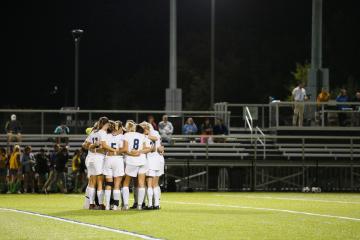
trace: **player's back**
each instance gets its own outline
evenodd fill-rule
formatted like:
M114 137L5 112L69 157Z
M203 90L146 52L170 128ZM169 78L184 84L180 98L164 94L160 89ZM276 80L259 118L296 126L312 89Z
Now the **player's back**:
M145 135L137 132L129 132L124 135L125 142L126 140L128 144L128 152L132 152L130 151L135 150L139 151L143 150L143 146L146 141ZM135 156L137 157L131 156L126 156L126 164L134 165L138 166L141 165L145 165L146 161L146 159L145 154L141 154L140 156Z

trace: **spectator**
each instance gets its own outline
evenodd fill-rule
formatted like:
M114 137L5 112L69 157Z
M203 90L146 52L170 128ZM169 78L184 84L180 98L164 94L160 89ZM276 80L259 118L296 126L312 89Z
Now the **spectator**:
M21 193L20 190L21 179L20 178L21 174L21 170L20 151L20 147L19 145L15 145L12 152L10 156L9 163L9 174L10 178L9 182L8 193L13 193L18 192L16 193Z
M21 142L21 133L22 127L20 121L18 121L15 114L12 114L10 119L11 120L6 123L5 128L6 132L8 136L8 142L10 142L14 141Z
M344 88L340 90L340 94L337 96L336 101L337 102L348 102L348 98L347 94L346 89L344 89ZM347 118L346 113L340 113L342 112L338 113L338 118L340 127L341 126L346 126L346 124ZM344 110L350 106L347 105L338 105L338 110Z
M198 129L192 118L188 118L185 123L183 127L182 128L182 133L186 135L193 135L197 133ZM193 143L195 143L195 139L194 138L190 138L190 142Z
M186 135L193 135L197 133L198 129L192 118L188 118L182 129L182 133Z
M148 121L148 123L150 123L154 129L154 130L158 130L158 127L153 116L151 115L149 115L147 119Z
M45 151L45 150L41 148L38 154L35 155L35 171L36 175L37 183L38 190L41 190L46 180L46 175L48 174L49 166L49 158L46 156Z
M61 143L69 144L68 143L69 140L68 137L64 137L65 134L66 135L70 133L69 127L63 122L63 123L55 128L54 133L55 134L62 135L63 137L57 137L56 139L56 143L60 144Z
M24 154L22 156L21 163L22 167L22 171L24 178L23 177L24 182L23 189L24 189L24 193L27 193L29 186L30 186L32 194L33 193L35 193L34 173L34 168L35 160L33 155L31 152L32 150L30 146L26 146L24 150Z
M216 135L228 135L228 129L223 122L223 120L219 118L217 118L216 117L215 122L213 129L213 134ZM225 142L225 138L214 138L214 142Z
M81 161L81 151L78 149L77 149L74 154L74 155L72 159L72 171L74 183L74 192L81 192L81 188L79 191L79 180L80 176L79 172Z
M324 88L322 88L321 91L317 97L317 103L325 103L329 101L330 99L330 95L328 91ZM327 125L327 113L323 112L319 112L322 114L324 114L325 125ZM323 108L321 104L318 104L318 108L319 106L320 110L324 110L328 108L327 107L326 104ZM321 115L318 116L321 117Z
M81 151L80 160L79 173L80 177L81 189L82 190L86 187L88 182L87 179L87 175L86 160L87 155L88 151L84 148L82 148Z
M357 91L353 100L353 102L359 103L357 104L359 105L354 105L354 110L359 112L354 114L354 125L356 126L360 126L360 91Z
M303 126L304 106L304 101L307 100L306 93L306 91L302 83L299 83L297 87L293 89L292 93L292 97L294 101L294 109L293 122L293 126L294 126L298 125L299 127Z
M55 169L56 163L56 157L60 150L60 146L59 144L55 144L54 146L54 150L50 153L49 164L49 175L47 180L44 185L42 189L42 192L46 193L51 190L53 182L55 181L56 173Z
M213 127L211 123L210 122L209 118L206 118L204 122L201 126L201 134L202 136L200 140L201 143L207 143L205 142L212 143L212 139L211 137L207 137L208 135L212 135L213 131Z
M66 164L69 158L68 151L66 146L63 146L56 156L56 163L55 168L56 172L55 183L58 184L59 187L61 192L63 193L67 193L66 174L67 170L66 168Z
M169 116L165 115L162 117L162 121L159 123L158 128L159 126L159 131L163 141L170 142L171 140L171 136L173 133L174 129L172 123L168 121L168 117Z
M6 191L5 188L6 190L7 180L6 182L7 170L7 165L8 161L7 160L7 156L5 148L0 148L0 193L2 193Z

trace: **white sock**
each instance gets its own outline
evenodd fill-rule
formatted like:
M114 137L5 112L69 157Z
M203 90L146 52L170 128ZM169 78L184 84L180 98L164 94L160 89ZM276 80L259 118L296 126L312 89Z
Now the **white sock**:
M124 206L128 206L129 204L129 188L127 187L123 187L122 189L122 193Z
M109 209L110 205L111 191L112 190L105 190L105 205L107 209L108 207Z
M154 190L154 205L156 206L160 206L160 196L161 194L160 187L155 187Z
M87 186L85 193L84 205L84 209L88 209L89 207L90 202L89 195L89 187Z
M102 190L98 190L97 193L99 205L103 204L103 199L104 191Z
M148 207L152 207L153 205L153 197L154 193L153 188L148 188L147 191L148 203Z
M138 199L137 203L138 201L138 206L141 206L144 200L145 194L145 188L138 188Z
M113 195L114 201L117 201L120 206L120 202L119 204L120 197L120 190L113 190Z
M88 186L88 191L89 203L91 204L95 204L95 188L89 187Z

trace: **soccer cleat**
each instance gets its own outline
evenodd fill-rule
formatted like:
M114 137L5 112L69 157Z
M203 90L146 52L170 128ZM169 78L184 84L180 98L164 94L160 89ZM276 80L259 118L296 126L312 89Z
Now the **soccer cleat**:
M142 209L146 210L154 210L154 207L152 206L146 206L146 207Z
M104 204L100 204L97 209L98 210L105 210L106 208Z
M146 206L145 202L142 203L142 208L144 209Z
M89 206L89 210L96 210L96 205L94 204L90 204Z
M112 208L112 210L116 211L121 209L117 206L115 204Z
M137 209L138 205L138 203L134 202L133 206L129 208L132 209Z
M123 211L125 211L129 210L129 206L128 205L124 205L122 208Z
M138 210L143 210L143 207L142 206L138 206L137 209Z
M110 210L110 206L106 206L105 209L106 210Z
M160 210L160 206L155 206L154 205L153 210Z

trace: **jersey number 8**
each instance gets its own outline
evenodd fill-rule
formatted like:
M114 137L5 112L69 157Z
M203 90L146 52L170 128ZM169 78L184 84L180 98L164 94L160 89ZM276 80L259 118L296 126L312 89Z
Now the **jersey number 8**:
M139 139L134 139L133 148L133 149L138 150L139 148Z

